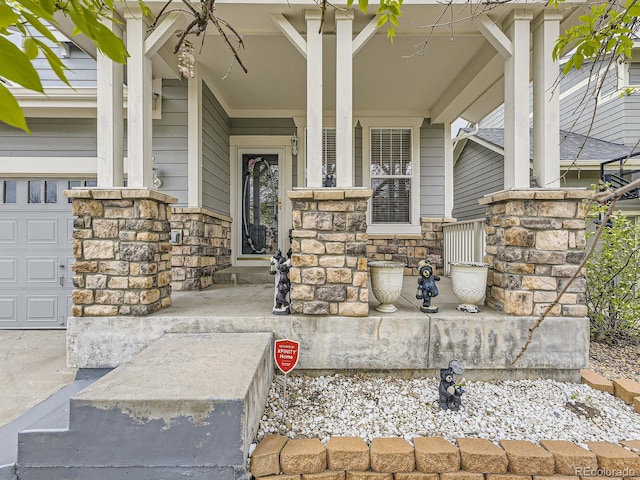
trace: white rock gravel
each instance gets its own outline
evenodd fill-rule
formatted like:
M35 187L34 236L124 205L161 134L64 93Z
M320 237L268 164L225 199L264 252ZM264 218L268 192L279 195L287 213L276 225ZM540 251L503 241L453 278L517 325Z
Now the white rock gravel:
M331 436L358 436L369 442L376 437L402 437L409 441L418 436L442 436L452 441L461 437L481 437L497 442L502 439L519 439L537 442L544 439L563 439L578 443L589 441L608 441L617 443L621 440L640 439L640 415L618 398L583 384L564 383L550 380L483 382L467 382L462 399L463 405L460 411L441 411L438 405L438 381L433 378L409 379L369 377L365 375L351 376L337 375L315 377L293 376L287 377L287 401L284 396L284 376L278 375L271 386L268 401L257 435L258 442L268 433L281 433L293 438L319 438L325 445Z

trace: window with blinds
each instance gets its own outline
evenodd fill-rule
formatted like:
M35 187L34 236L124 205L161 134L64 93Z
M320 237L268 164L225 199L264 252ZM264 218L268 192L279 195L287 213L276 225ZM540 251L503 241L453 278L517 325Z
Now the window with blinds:
M373 128L371 132L371 187L373 191L372 199L371 224L382 223L410 223L410 205L412 181L412 130L408 128L387 128L381 129Z
M336 128L323 128L322 133L322 154L323 186L325 187L336 186Z

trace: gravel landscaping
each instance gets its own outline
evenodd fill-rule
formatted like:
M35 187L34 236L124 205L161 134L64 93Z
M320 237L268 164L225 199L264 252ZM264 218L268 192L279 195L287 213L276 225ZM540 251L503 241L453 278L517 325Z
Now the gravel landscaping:
M462 437L479 437L497 441L504 439L519 439L537 442L544 439L562 439L579 443L589 441L603 441L618 442L625 439L640 439L640 416L621 400L609 394L594 390L587 385L566 383L549 380L484 382L468 382L464 388L463 405L460 411L441 411L438 405L438 381L434 378L408 379L371 377L366 375L348 376L337 374L329 376L314 377L290 375L287 381L287 400L284 396L284 376L278 375L272 385L258 434L258 441L269 433L282 433L294 438L319 438L325 444L331 436L360 436L368 442L375 437L402 437L409 441L415 436L442 436L450 440Z
M597 372L612 381L619 378L626 378L640 382L640 343L625 345L617 345L613 346L600 343L591 342L590 347L590 367Z

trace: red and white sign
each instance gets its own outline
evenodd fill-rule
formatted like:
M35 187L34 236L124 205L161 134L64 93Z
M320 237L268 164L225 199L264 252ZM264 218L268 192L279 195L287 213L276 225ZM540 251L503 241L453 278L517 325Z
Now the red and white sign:
M297 364L299 356L299 342L288 339L284 339L275 341L274 354L275 362L279 369L285 374L291 371Z

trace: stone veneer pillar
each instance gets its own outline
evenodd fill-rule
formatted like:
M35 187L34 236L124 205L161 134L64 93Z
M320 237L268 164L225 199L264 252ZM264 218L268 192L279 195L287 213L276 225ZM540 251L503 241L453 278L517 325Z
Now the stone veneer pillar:
M180 232L181 238L177 245L172 246L172 287L174 291L195 290L200 290L213 285L213 272L231 266L231 218L227 216L201 208L190 207L180 208L174 207L170 218L171 228Z
M293 228L292 254L290 275L291 285L291 309L293 314L356 316L367 316L369 310L366 248L367 244L366 221L367 203L372 194L372 190L359 188L351 189L302 189L287 192L292 202Z
M72 315L76 317L129 315L140 316L152 313L171 305L171 284L170 204L178 201L174 198L148 189L77 189L65 191L65 196L73 199L72 211L75 216L73 249L76 260L72 267L75 273L74 283Z
M489 274L486 303L496 309L512 315L539 315L552 303L574 273L585 256L585 233L586 201L593 193L587 189L534 190L512 190L495 193L480 200L480 204L487 205L485 230L487 234L486 261L493 267ZM557 304L550 310L549 316L583 317L587 315L584 293L586 284L582 271Z

